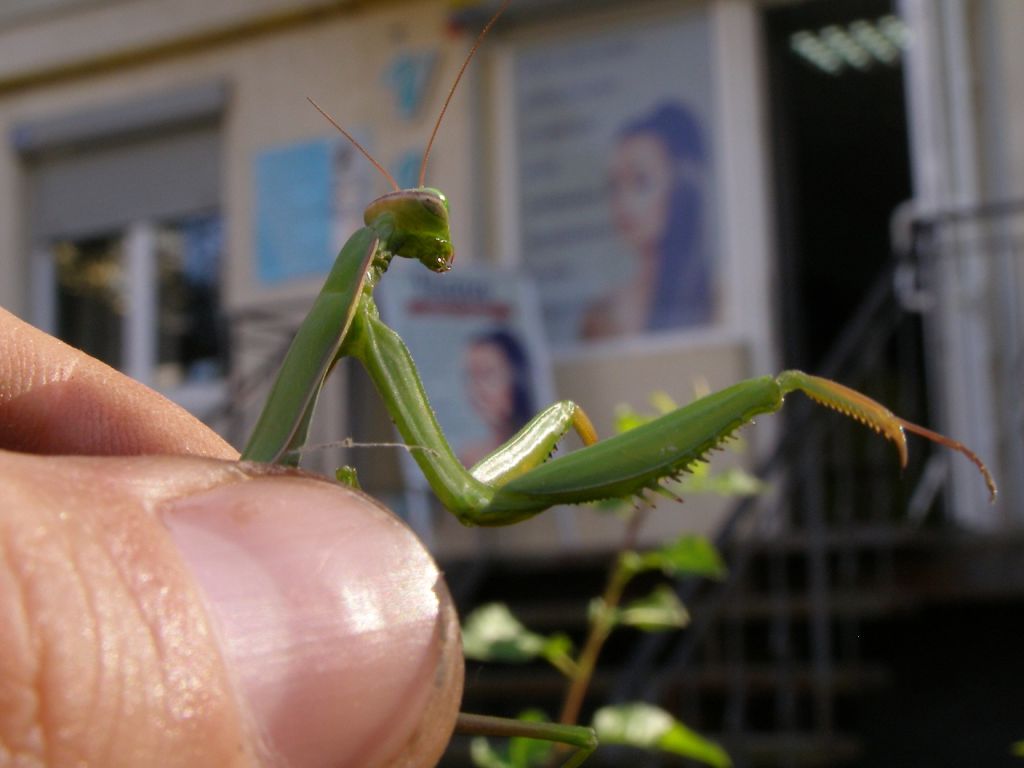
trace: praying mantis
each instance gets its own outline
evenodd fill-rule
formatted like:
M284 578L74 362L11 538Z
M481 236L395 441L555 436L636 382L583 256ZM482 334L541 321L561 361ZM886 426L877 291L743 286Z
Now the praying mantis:
M743 381L636 428L600 442L584 410L571 401L560 401L543 410L502 446L470 468L462 466L437 422L411 355L399 336L381 320L372 294L395 256L417 260L434 273L449 271L455 255L449 230L449 203L441 191L424 185L430 149L454 92L477 47L510 1L506 0L481 32L458 73L437 120L421 162L419 187L403 190L357 141L318 106L311 102L390 182L394 190L371 202L364 213L364 225L343 245L321 291L290 346L254 431L242 453L242 459L295 466L306 439L317 398L333 366L342 358L353 357L365 367L406 444L423 449L411 452L440 502L467 526L501 526L518 522L554 506L665 492L660 483L683 473L756 416L780 410L787 394L799 390L818 402L862 422L896 445L901 465L907 462L906 432L912 432L962 453L978 467L994 500L997 486L983 462L965 445L896 416L879 403L839 383L793 370ZM565 742L578 748L566 766L579 765L596 747L592 731L582 727L549 725L526 732L499 719L463 716L462 726ZM550 459L550 455L569 429L576 430L585 447Z

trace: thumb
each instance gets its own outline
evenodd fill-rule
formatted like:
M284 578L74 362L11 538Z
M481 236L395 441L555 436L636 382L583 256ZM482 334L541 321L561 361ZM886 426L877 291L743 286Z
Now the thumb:
M363 495L311 477L213 460L161 457L102 458L30 456L0 451L0 752L32 764L160 765L427 766L435 764L449 737L461 693L462 667L456 618L439 570L410 531L390 513Z

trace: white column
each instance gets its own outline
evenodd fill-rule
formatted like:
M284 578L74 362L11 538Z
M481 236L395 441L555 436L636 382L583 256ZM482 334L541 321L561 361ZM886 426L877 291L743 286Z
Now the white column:
M159 316L158 277L156 263L156 238L152 222L140 221L129 226L125 239L124 258L124 271L125 279L123 284L125 307L122 342L124 351L123 372L144 383L153 384L157 359L157 327Z
M29 310L29 321L38 328L52 335L56 335L58 322L57 299L57 275L55 253L50 245L40 243L33 248L30 255L29 286L30 299Z
M967 208L979 205L979 152L973 86L974 74L970 35L972 29L965 0L901 0L900 8L911 38L905 61L915 203L920 214L954 208ZM971 225L944 230L934 277L938 303L930 328L930 382L932 391L939 393L940 429L973 447L985 460L996 461L996 449L988 292L990 268L984 253L971 246L978 241L978 227ZM998 525L1002 517L986 504L984 489L973 466L958 457L950 456L950 511L955 520L969 528L986 529Z

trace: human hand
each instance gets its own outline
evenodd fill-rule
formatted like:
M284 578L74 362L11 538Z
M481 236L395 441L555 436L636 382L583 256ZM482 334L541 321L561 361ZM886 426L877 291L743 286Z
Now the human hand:
M457 619L439 570L414 535L389 512L362 494L301 473L237 462L237 453L207 428L154 392L0 310L0 764L139 766L354 765L432 766L448 741L461 694L462 664Z

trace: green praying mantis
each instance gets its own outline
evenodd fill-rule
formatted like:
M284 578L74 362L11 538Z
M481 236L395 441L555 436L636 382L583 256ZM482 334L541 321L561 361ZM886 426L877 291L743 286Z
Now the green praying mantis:
M307 435L317 398L333 366L343 357L353 357L365 367L406 444L423 449L411 452L440 502L467 526L501 526L518 522L554 506L664 492L660 482L680 475L755 417L781 409L786 395L798 389L814 400L864 423L897 445L901 465L907 461L906 431L912 432L962 453L978 467L994 500L997 486L983 462L965 445L900 418L875 401L839 383L793 370L740 382L625 433L599 441L586 413L572 401L560 401L543 410L502 446L468 469L455 455L437 421L412 358L400 337L381 320L372 293L395 256L417 260L438 274L450 270L454 255L449 229L449 204L441 191L424 186L429 151L454 91L478 46L510 1L506 0L480 33L460 70L440 112L421 162L419 187L402 190L386 170L315 102L311 102L390 182L394 190L373 201L365 210L364 225L343 245L321 291L290 346L242 459L295 466ZM463 730L530 736L570 744L578 749L566 765L577 766L597 747L592 730L573 726L511 724L498 718L462 715ZM570 428L578 433L585 447L551 459L550 455Z

